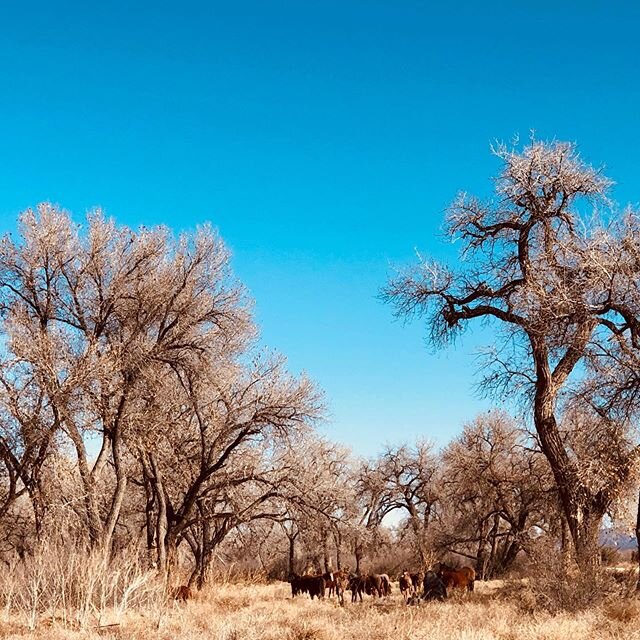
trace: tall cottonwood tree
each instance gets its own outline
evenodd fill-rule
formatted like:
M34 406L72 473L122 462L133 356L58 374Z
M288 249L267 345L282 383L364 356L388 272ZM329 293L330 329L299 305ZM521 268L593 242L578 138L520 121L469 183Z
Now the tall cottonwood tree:
M528 550L532 541L531 534L549 530L548 522L557 513L557 496L548 464L541 453L536 451L529 435L507 414L497 409L477 417L463 427L463 432L446 447L442 454L442 467L440 485L440 516L437 526L436 544L441 548L475 560L476 574L485 579L508 570L522 549Z
M423 259L418 267L391 280L382 293L400 317L425 316L432 344L445 345L474 320L488 320L501 344L494 352L492 375L485 379L486 389L524 393L532 408L533 420L542 451L550 464L580 566L590 566L596 556L598 530L604 513L636 463L637 450L620 458L615 482L593 488L583 480L579 462L569 452L557 419L565 390L595 359L610 372L614 357L624 361L640 347L640 296L637 285L640 268L640 224L633 212L608 227L598 221L587 208L606 205L605 195L611 183L602 173L583 163L572 144L534 142L520 153L501 146L495 151L504 166L495 182L496 199L486 203L463 193L449 209L446 234L461 244L462 260L457 270Z
M159 567L164 570L175 558L176 548L186 539L194 554L198 571L194 576L200 586L207 581L215 550L233 529L251 520L276 517L282 513L278 501L291 468L287 452L289 439L308 428L322 413L321 398L315 386L304 376L296 378L286 372L283 358L257 355L249 364L235 358L206 363L198 373L173 384L173 376L168 376L154 395L146 399L142 414L146 423L154 426L148 437L139 442L142 469L153 500L147 519L148 540L157 551Z
M285 516L278 519L288 543L288 565L290 574L295 572L296 547L303 547L309 550L314 564L326 571L342 568L342 553L355 499L355 485L352 481L353 470L349 451L344 447L326 440L311 432L304 432L291 441L287 455L289 463L288 473L279 486L280 496Z
M86 231L75 225L68 214L46 203L21 215L18 239L6 236L0 245L0 301L5 348L1 365L3 411L6 418L0 429L0 451L13 451L16 461L5 455L12 473L19 474L34 503L34 510L39 516L38 470L56 437L67 438L75 454L87 536L92 546L109 550L127 488L132 459L144 444L153 441L159 422L149 419L148 406L162 388L183 389L182 423L187 433L194 424L200 467L178 506L164 501L166 525L169 546L193 513L195 504L214 472L221 469L231 450L264 432L265 425L277 429L309 417L302 406L314 396L309 381L289 379L278 362L257 366L245 366L237 359L249 348L254 332L243 290L229 271L229 255L218 236L208 227L176 239L165 228L145 229L136 232L104 219L99 212L89 215ZM157 461L147 459L157 490L160 479L153 471ZM96 457L88 447L89 438L99 445ZM103 474L112 474L113 483L99 482ZM168 416L180 423L177 413Z
M427 534L434 514L437 501L437 493L436 480L439 462L431 444L426 442L419 442L414 446L387 447L380 456L363 464L359 474L358 487L361 498L366 505L368 522L375 526L381 525L385 517L394 511L398 511L406 515L420 561L423 566L427 565L430 558L427 540Z

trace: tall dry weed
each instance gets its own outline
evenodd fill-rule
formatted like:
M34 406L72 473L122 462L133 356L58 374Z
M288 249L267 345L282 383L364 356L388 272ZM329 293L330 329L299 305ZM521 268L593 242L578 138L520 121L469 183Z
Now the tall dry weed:
M107 562L103 554L90 552L87 548L44 544L23 560L10 563L7 569L0 574L0 604L6 621L16 616L25 621L30 629L35 629L42 618L54 619L66 628L85 627L93 625L101 625L107 613L110 619L118 619L131 610L156 610L160 602L165 603L165 594L163 585L154 572L145 568L134 553L124 553Z

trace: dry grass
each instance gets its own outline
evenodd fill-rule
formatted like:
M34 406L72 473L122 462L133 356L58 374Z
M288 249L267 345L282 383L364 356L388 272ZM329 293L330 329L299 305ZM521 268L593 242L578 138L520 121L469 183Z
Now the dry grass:
M121 610L117 609L102 613L99 629L94 623L80 629L78 624L50 616L42 618L34 631L30 631L30 620L15 614L0 620L0 638L75 639L188 640L393 640L586 640L640 639L640 603L632 599L610 602L597 609L574 614L526 613L514 595L502 596L502 583L478 584L476 593L456 597L446 603L430 603L415 607L405 606L397 590L391 599L339 606L335 600L311 601L306 597L291 599L288 583L269 585L243 585L223 584L215 590L200 593L195 599L184 604L169 602L158 608Z
M4 567L0 574L0 637L7 637L14 628L24 628L31 631L50 630L52 637L58 627L68 631L104 628L133 611L160 614L166 606L165 588L158 580L155 572L144 568L134 556L123 555L107 564L103 556L89 553L81 549L44 545L38 552L22 561Z

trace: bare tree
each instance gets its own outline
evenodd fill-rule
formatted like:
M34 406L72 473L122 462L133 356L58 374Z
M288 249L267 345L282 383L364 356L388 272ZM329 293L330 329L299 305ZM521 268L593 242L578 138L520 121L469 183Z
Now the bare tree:
M255 329L243 289L230 272L228 251L208 226L175 239L166 228L131 230L104 219L99 211L89 215L85 229L73 223L69 215L48 203L22 213L18 237L5 236L0 244L0 330L4 347L0 360L0 518L22 521L23 497L31 500L36 533L40 533L48 513L54 513L75 542L82 537L107 558L126 536L143 534L154 560L164 572L175 558L178 545L186 541L194 558L193 580L201 584L207 579L215 552L232 531L239 536L251 523L283 517L292 476L305 467L292 467L291 441L309 431L322 412L322 397L307 376L291 376L285 369L284 358L255 350ZM338 512L328 484L323 490L319 474L314 485L313 513L321 514L329 532ZM64 469L65 491L53 496L55 469ZM321 455L317 467L334 463Z
M478 417L464 427L462 434L449 444L443 453L443 461L437 542L438 546L475 560L477 574L485 579L510 569L520 550L529 548L530 532L547 530L549 521L557 510L557 496L548 464L541 453L536 452L528 435L504 412L492 411Z
M419 442L414 446L389 447L377 458L364 464L361 470L359 480L359 491L367 506L368 520L371 524L380 525L386 516L395 511L404 512L408 518L408 522L414 538L416 551L423 566L427 564L429 559L427 532L433 516L437 499L435 482L438 465L431 443Z
M135 233L106 220L98 213L89 216L87 233L83 235L67 214L49 205L41 205L36 212L28 210L20 218L20 241L5 236L0 247L0 291L8 349L2 373L5 406L26 449L35 449L28 483L37 484L37 469L54 434L65 434L74 448L85 504L85 515L89 541L108 551L127 487L126 461L128 440L145 427L135 419L136 401L156 376L174 372L176 376L226 349L238 349L250 331L241 289L228 274L228 253L213 232L205 228L193 236L175 240L163 228ZM114 471L115 484L105 503L97 487L100 476L108 466ZM98 437L99 452L95 460L87 447L87 436ZM23 410L20 399L27 392L31 398L29 410Z
M16 502L24 495L28 495L33 510L35 533L37 537L41 536L47 509L43 476L43 469L47 460L55 447L54 439L58 426L43 393L31 376L20 375L21 364L7 358L4 363L4 368L0 370L0 457L3 467L3 492L0 504L0 519L6 516Z
M170 376L162 391L146 401L145 420L155 425L153 437L140 444L156 503L156 544L160 567L164 569L174 558L177 547L184 538L189 541L201 566L198 576L200 585L206 580L213 552L232 529L251 519L273 517L282 511L273 501L282 493L280 487L291 470L288 458L280 451L296 432L305 430L322 412L321 398L313 385L306 377L294 378L285 371L283 359L257 357L248 366L235 362L213 362L196 375L181 379L181 386L173 386Z
M279 486L286 516L280 521L289 543L289 569L292 573L296 542L313 552L313 562L325 571L342 568L342 553L345 535L355 499L355 484L351 481L353 476L350 454L345 447L330 442L308 431L291 442L288 451L290 474Z
M543 453L549 461L580 566L589 566L595 560L598 531L604 513L636 463L637 455L625 456L616 470L616 480L593 491L582 479L580 468L563 439L557 416L563 392L581 373L580 365L591 366L595 354L610 372L613 357L623 360L640 345L638 289L635 283L639 272L639 219L630 213L619 226L606 227L585 215L584 203L606 204L605 194L611 182L599 172L583 163L572 144L534 142L521 153L500 146L495 152L504 165L496 183L496 202L485 203L462 194L453 204L448 215L447 235L461 242L463 261L458 271L424 260L417 268L390 281L383 296L394 305L399 316L425 315L432 344L446 344L471 321L482 318L497 329L501 343L494 351L492 374L485 379L485 390L523 392L532 405L533 421Z

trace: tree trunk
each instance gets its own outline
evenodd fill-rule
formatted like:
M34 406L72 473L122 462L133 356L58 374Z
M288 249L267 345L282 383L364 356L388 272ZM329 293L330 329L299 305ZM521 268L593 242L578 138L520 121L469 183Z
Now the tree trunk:
M360 567L361 561L363 554L362 546L358 543L356 543L354 548L354 552L356 563L355 571L356 575L360 576Z
M487 577L490 579L493 575L495 571L496 565L497 537L499 529L500 516L498 514L494 514L494 520L493 525L489 533L489 538L491 541L490 553L487 570Z
M201 523L201 530L202 534L201 541L201 552L198 560L196 564L197 577L196 584L198 590L201 590L208 581L213 551L213 546L211 540L211 525L209 521L205 519ZM191 579L190 584L191 587Z
M207 545L203 549L201 567L201 569L197 584L199 590L201 589L210 582L211 577L215 546Z
M196 560L196 568L194 572L197 577L196 581L196 585L199 590L209 583L212 575L213 565L213 561L215 557L215 551L220 544L225 538L228 532L238 523L233 517L219 521L219 520L214 521L206 517L206 514L200 509L201 514L200 527L200 537L199 541L200 551L200 556Z
M500 573L503 574L507 572L511 567L515 561L520 550L520 544L515 540L511 540L505 545L505 549L504 553L501 558L500 563Z
M561 549L563 570L566 574L570 566L572 558L571 540L571 536L564 513L560 513L560 518Z
M145 479L145 518L146 540L146 546L150 557L152 557L152 550L156 549L157 541L155 507L155 501L153 488L149 485L152 484Z
M597 513L594 514L586 510L582 511L578 509L578 524L576 534L572 534L576 561L580 570L585 572L593 570L599 563L599 535L603 514Z
M487 537L487 525L486 520L482 520L479 527L478 538L479 539L476 560L476 570L479 580L487 580L486 570L487 568L487 557L486 553Z
M38 482L36 482L28 488L28 494L30 498L33 509L36 539L41 542L44 532L44 524L46 513L46 507L42 492Z
M428 552L425 540L429 519L429 510L426 511L424 523L422 522L418 513L415 507L411 502L407 502L406 507L409 513L409 519L414 536L416 545L416 549L420 559L420 564L425 569L428 561Z
M573 464L569 458L560 434L554 413L557 392L548 363L545 348L540 346L537 340L532 338L532 345L536 362L536 389L534 401L534 423L539 437L542 450L550 465L558 492L562 509L565 515L575 551L575 558L580 570L587 571L597 563L597 539L600 525L605 511L595 498L582 488Z
M141 466L145 497L145 522L146 544L149 560L155 562L157 558L153 558L153 552L156 548L157 540L156 536L155 495L153 473L148 467L146 461L146 452L140 451L139 458Z
M113 537L124 499L127 483L127 478L122 457L124 444L122 440L121 428L118 423L114 428L112 434L112 449L113 461L116 478L116 488L111 503L108 515L102 531L101 542L101 546L107 556L110 554Z
M164 573L167 577L171 571L177 564L178 537L174 527L168 527L165 537L165 558L166 568ZM158 549L163 545L159 544Z
M329 552L328 543L328 537L325 531L322 532L323 546L323 565L325 573L331 573L331 560Z
M153 473L153 479L156 499L158 506L157 518L155 527L156 533L157 563L159 571L166 575L168 572L168 559L167 536L168 531L167 502L161 474L155 458L154 453L149 453L149 459Z
M103 528L96 499L95 482L93 475L90 470L85 445L80 433L74 423L68 423L68 432L75 448L77 457L78 470L81 478L84 497L87 529L90 547L95 548L101 544Z
M288 573L291 578L295 573L295 535L293 536L288 536L289 545L288 562Z
M185 537L187 540L194 558L194 567L187 583L189 588L193 588L203 573L203 552L201 535L197 538L193 535L187 534Z

